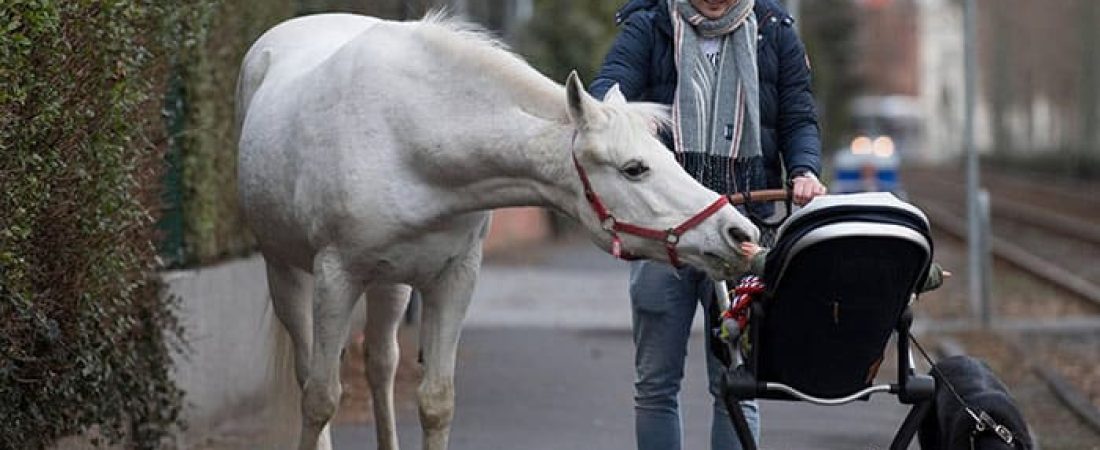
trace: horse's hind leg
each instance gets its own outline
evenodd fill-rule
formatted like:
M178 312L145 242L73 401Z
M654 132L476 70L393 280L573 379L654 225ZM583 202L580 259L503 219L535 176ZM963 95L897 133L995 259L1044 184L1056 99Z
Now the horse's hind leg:
M418 391L420 415L424 438L424 450L446 450L454 409L454 372L457 348L461 327L473 290L481 260L481 251L478 246L464 259L453 262L435 281L422 288L424 302L421 319L421 345L423 352L424 374Z
M267 276L274 314L284 326L291 338L295 376L299 390L303 387L308 374L313 337L312 332L312 315L313 277L305 271L288 266L267 262ZM319 448L331 448L328 431L321 433Z
M267 262L267 277L274 313L287 330L291 338L293 345L295 374L299 387L303 385L308 372L309 354L312 343L312 291L313 287L312 276L307 272L291 267Z
M404 313L408 305L411 288L407 285L391 285L370 286L367 291L367 322L365 331L366 339L365 354L367 379L371 389L373 401L373 407L377 429L376 433L379 450L396 450L398 446L394 410L394 381L399 359L399 349L397 339L397 334Z
M302 410L302 431L299 444L300 450L311 450L318 448L319 438L336 412L341 392L339 373L340 355L350 327L350 315L361 291L361 286L345 269L334 251L324 250L314 258L314 300L312 304L313 326L313 339L307 376L303 387ZM319 443L327 448L327 434Z

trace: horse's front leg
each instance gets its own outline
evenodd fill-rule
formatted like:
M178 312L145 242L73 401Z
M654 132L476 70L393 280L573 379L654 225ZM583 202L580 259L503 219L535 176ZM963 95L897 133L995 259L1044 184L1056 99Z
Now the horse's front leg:
M464 259L455 261L431 284L421 289L424 304L421 319L420 341L423 354L424 373L418 391L419 408L425 450L446 450L454 409L454 373L456 354L462 323L471 298L481 260L481 251L479 246Z
M313 343L308 372L303 388L302 407L302 431L299 444L299 450L313 450L317 448L328 448L330 444L325 428L335 414L341 396L341 385L339 377L340 355L349 331L352 310L361 292L361 286L342 265L335 252L326 250L316 255L314 263ZM326 432L326 436L321 436L322 430Z

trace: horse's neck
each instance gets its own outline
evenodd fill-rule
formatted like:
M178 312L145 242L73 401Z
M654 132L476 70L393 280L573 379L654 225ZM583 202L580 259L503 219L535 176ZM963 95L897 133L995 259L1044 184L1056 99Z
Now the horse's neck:
M555 208L575 218L578 212L574 200L580 193L579 182L572 163L570 146L573 130L567 123L564 88L532 68L524 61L503 51L456 34L442 26L428 26L420 29L420 35L429 45L431 60L450 69L450 90L456 90L460 83L467 83L463 88L480 93L461 115L468 119L442 135L450 154L434 166L432 182L446 184L453 197L451 213L456 213L516 206L538 206Z
M506 122L512 125L505 129L492 127L470 129L465 137L454 139L448 150L455 158L443 157L446 161L433 167L430 175L434 184L442 184L452 197L450 214L517 206L536 206L554 208L575 218L577 211L573 199L580 195L579 179L572 164L570 145L573 131L571 126L536 118L515 110L516 117Z

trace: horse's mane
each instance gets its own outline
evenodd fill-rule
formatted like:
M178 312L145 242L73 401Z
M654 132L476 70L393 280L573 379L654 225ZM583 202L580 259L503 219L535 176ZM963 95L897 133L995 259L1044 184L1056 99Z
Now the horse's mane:
M542 118L556 120L564 114L564 92L561 86L538 72L519 56L511 51L505 43L493 36L491 32L481 26L454 16L445 9L437 9L429 12L419 21L418 35L427 42L440 50L440 54L451 55L476 68L479 75L493 78L493 87L506 89L510 97L528 113Z
M483 27L455 16L445 8L430 10L420 21L420 34L428 41L452 54L462 55L463 60L480 67L483 74L496 75L500 84L512 93L512 97L529 114L549 120L567 121L563 86L534 69L520 56L510 50L509 46ZM669 125L668 107L661 105L646 103L630 103L625 108L605 105L609 109L620 109L630 115L662 127Z
M445 7L429 10L421 20L421 24L434 25L439 26L459 35L465 39L485 46L502 50L509 53L512 57L519 57L510 51L509 46L501 40L497 38L487 29L479 24L465 20L453 14Z

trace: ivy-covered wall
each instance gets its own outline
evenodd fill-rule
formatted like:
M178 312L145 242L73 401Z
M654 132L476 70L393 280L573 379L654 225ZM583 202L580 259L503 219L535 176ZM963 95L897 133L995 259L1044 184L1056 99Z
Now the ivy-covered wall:
M228 256L240 255L251 250L253 241L244 224L238 209L236 188L237 132L235 124L235 91L240 62L251 43L270 27L294 15L298 6L295 0L220 0L211 14L208 31L184 59L180 68L181 90L178 104L183 118L178 150L179 184L168 189L180 189L183 236L182 263L209 263ZM168 249L167 254L179 254Z
M206 0L110 0L88 1L48 0L0 0L0 419L0 448L42 448L62 436L85 432L141 449L153 446L176 426L181 393L171 380L170 356L179 331L171 300L160 296L150 275L156 266L154 217L157 211L164 151L168 142L161 110L170 61L193 42L207 5Z

